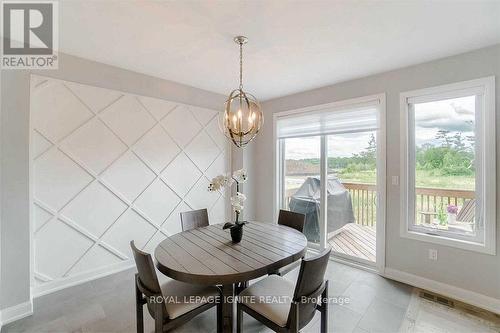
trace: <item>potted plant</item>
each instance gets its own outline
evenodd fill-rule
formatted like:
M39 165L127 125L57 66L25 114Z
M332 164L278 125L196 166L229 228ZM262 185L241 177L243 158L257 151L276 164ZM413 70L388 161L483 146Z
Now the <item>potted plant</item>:
M230 188L234 184L236 184L236 194L230 198L232 208L235 214L235 218L234 223L228 222L224 224L223 229L230 229L231 238L234 243L237 243L241 241L243 233L243 226L248 222L244 221L240 221L240 217L241 213L244 208L244 201L246 200L246 196L240 192L240 184L245 183L247 179L247 173L245 169L236 170L233 174L220 175L212 179L208 189L210 191L216 191L226 186Z
M443 205L443 203L441 203L437 212L437 220L439 221L439 225L444 226L448 225L447 224L447 219L448 221L447 215L445 212Z
M458 207L455 205L451 205L451 204L447 206L447 211L448 215L447 218L448 224L452 224L450 225L456 224L456 215L457 217Z

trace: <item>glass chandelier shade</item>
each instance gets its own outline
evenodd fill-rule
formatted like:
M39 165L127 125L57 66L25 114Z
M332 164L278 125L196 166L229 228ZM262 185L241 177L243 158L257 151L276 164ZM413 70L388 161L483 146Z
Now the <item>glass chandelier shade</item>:
M224 106L224 110L219 119L219 126L224 135L228 138L238 147L243 147L250 142L254 138L260 130L263 124L264 118L259 102L253 95L244 91L242 81L242 47L247 41L247 37L239 36L233 40L240 45L240 84L239 88L232 91L229 95Z

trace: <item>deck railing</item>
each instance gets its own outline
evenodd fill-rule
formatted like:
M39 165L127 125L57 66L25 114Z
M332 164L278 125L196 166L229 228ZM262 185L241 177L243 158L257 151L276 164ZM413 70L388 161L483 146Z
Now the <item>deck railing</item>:
M355 183L342 183L347 190L350 192L354 216L357 224L369 226L374 226L376 222L376 185L371 184Z
M449 189L429 188L420 187L416 189L416 215L417 223L423 223L425 218L425 213L436 213L442 205L445 210L447 205L452 204L461 207L467 199L474 199L474 191ZM376 222L376 186L371 184L351 183L342 183L351 195L354 214L357 224L370 226L374 226Z
M445 210L447 205L452 204L461 207L465 201L474 198L474 191L449 189L427 188L416 188L416 218L417 223L423 223L426 215L421 213L435 213L442 205ZM353 211L356 223L365 226L375 226L376 222L377 202L377 198L376 185L359 183L342 183L344 187L348 190L351 196ZM291 196L296 189L287 192L287 197Z
M446 206L452 204L462 208L464 201L475 198L475 191L449 189L427 188L416 188L416 204L415 208L416 212L416 223L419 224L424 222L425 218L425 213L435 213L442 207L446 212Z

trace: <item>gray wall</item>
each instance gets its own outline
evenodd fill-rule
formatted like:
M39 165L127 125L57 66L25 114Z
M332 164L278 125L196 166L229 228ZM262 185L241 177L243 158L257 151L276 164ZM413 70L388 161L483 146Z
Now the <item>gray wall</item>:
M254 172L258 177L256 186L258 193L254 192L257 220L271 221L273 217L273 170L272 113L380 93L387 93L387 201L386 242L386 263L387 267L480 293L491 297L500 298L500 222L500 209L497 208L497 257L408 239L400 237L400 191L398 186L391 185L390 176L399 175L400 153L399 92L423 88L493 75L496 75L497 145L497 188L500 188L500 175L498 171L500 166L500 125L500 79L500 45L491 47L410 67L333 85L272 100L263 103L266 120L265 126L256 141L255 154L256 167ZM427 256L429 247L438 249L438 261L428 261ZM497 207L499 207L500 195L497 194Z
M2 70L1 75L1 116L0 121L1 149L0 180L1 184L0 225L1 234L0 245L0 310L28 301L30 297L30 250L29 217L29 112L30 71L12 70L8 71ZM59 70L32 71L36 74L147 96L155 97L213 109L221 109L225 100L224 96L187 86L68 55L59 54Z

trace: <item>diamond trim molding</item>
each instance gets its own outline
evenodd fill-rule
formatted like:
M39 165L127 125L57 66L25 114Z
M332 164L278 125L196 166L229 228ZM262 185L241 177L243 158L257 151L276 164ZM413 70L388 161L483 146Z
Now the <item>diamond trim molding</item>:
M213 129L219 112L212 110L169 101L40 76L31 75L31 180L31 219L33 246L33 291L36 296L115 272L117 267L128 268L132 262L127 243L133 236L140 248L150 251L166 236L180 232L179 212L191 209L208 208L212 224L224 222L228 214L228 206L224 194L216 192L200 193L212 175L228 172L230 164L230 143L223 144ZM182 170L187 180L186 184L180 183L178 170ZM180 128L188 128L184 133Z

